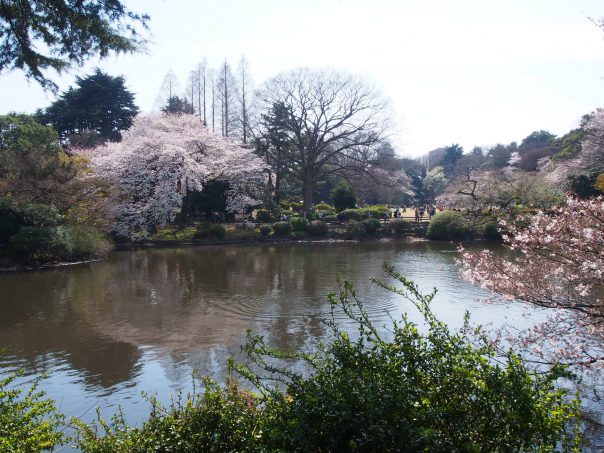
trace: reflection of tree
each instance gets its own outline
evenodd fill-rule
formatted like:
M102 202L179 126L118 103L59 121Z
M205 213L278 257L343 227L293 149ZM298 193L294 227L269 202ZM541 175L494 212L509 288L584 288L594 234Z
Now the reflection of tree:
M226 356L238 351L247 328L262 334L276 347L290 350L308 345L324 337L324 330L317 317L303 318L310 312L325 312L327 308L326 294L336 287L335 275L357 282L358 292L370 298L378 292L367 280L366 275L399 252L390 245L383 245L385 254L374 253L378 243L351 246L343 244L207 247L116 252L107 261L46 272L0 276L0 291L3 295L0 311L0 344L8 347L9 353L24 357L32 364L44 356L62 355L93 384L107 387L133 379L142 356L141 347L157 356L169 379L179 382L189 377L179 375L183 363L218 377L225 375ZM381 312L378 298L374 298L367 306Z
M108 388L123 382L132 380L138 372L137 364L140 358L140 353L136 347L127 343L113 340L96 330L74 310L74 299L70 297L73 282L82 269L74 269L75 273L58 270L43 272L6 275L0 281L3 294L3 302L0 306L0 345L7 348L7 352L25 360L28 368L38 372L46 369L46 361L55 358L69 362L73 368L80 371L88 385ZM35 284L30 283L33 278Z

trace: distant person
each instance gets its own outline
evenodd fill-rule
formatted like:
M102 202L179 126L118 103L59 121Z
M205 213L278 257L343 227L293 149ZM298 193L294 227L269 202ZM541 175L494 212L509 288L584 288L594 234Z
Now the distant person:
M415 222L418 223L419 223L420 219L420 210L418 206L416 206L415 209Z

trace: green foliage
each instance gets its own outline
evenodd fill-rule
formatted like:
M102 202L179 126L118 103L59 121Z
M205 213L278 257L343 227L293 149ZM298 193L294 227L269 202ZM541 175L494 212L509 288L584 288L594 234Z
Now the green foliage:
M77 88L71 88L62 94L59 99L51 104L44 113L38 115L41 122L51 125L56 129L63 139L70 138L70 142L76 141L78 145L86 145L92 147L106 140L117 141L121 139L121 132L129 129L139 110L134 101L134 95L126 88L124 76L114 77L103 73L98 67L94 73L83 78L77 76L76 80ZM73 141L69 136L75 137Z
M292 230L292 226L289 222L285 221L281 221L273 224L273 228L275 236L286 236L290 234Z
M362 223L367 234L374 234L380 229L381 225L380 221L376 218L370 218L362 221Z
M338 219L342 221L353 220L360 221L362 218L362 210L358 209L348 209L341 211L338 215Z
M322 221L318 220L312 220L309 225L309 229L308 229L311 235L316 236L323 236L327 235L328 231L328 227L326 223Z
M338 222L338 217L335 215L325 215L322 220L325 222L335 223Z
M161 109L162 112L169 114L194 114L194 109L191 103L184 97L175 96L171 96L167 101L165 105Z
M499 451L503 452L550 451L561 448L565 451L578 451L578 401L566 401L566 390L558 389L555 382L567 373L559 366L543 374L530 372L521 358L510 352L504 357L498 357L486 341L477 338L467 319L464 328L453 332L431 314L430 303L435 293L423 295L414 284L386 266L387 273L403 286L396 288L377 282L382 286L400 294L415 306L423 318L425 329L421 329L405 316L394 324L387 339L381 336L349 283L341 284L339 297L330 293L331 314L324 322L333 340L317 353L285 353L268 348L262 337L250 335L244 348L255 367L238 366L239 372L261 390L265 409L262 440L267 450L290 451L393 451L414 452L425 451L448 452ZM342 330L342 312L358 329L350 334ZM276 377L285 384L285 389L276 388L262 377ZM287 365L305 363L313 372L309 375ZM255 372L258 366L264 373Z
M352 220L347 224L347 229L350 237L356 239L361 239L365 236L367 232L363 223Z
M97 425L89 426L81 422L77 422L78 433L77 446L84 452L122 452L126 453L158 451L192 452L199 451L243 451L248 452L265 451L262 447L263 434L261 417L262 411L257 405L255 396L230 382L224 389L208 378L203 378L204 392L200 395L194 392L185 399L181 395L168 407L163 407L155 398L149 398L152 406L150 418L139 428L132 428L128 426L122 413L116 414L109 423L98 417Z
M256 220L259 222L265 223L272 222L274 219L270 211L266 210L258 210L256 214Z
M392 219L387 225L388 230L392 235L399 236L411 229L411 225L409 222L402 219Z
M57 413L56 407L52 401L45 398L44 392L37 391L37 381L27 390L18 389L11 385L20 374L16 373L0 380L0 452L24 452L49 450L64 443L66 439L59 429L64 420L63 416Z
M360 210L362 218L369 219L367 218L379 219L382 217L383 211L381 211L377 209L368 208L364 208Z
M262 237L267 237L270 235L273 230L272 226L269 224L264 224L259 227L260 235L261 233Z
M185 241L193 239L199 230L196 226L192 226L185 228L179 228L171 226L167 227L158 228L156 232L149 237L150 240L167 241ZM200 230L206 231L208 227L205 227Z
M199 224L195 233L192 239L198 239L215 238L213 239L223 240L226 234L224 226L207 222L202 222L204 223Z
M290 209L295 212L301 212L303 208L303 203L294 202L290 202L289 205L289 209Z
M25 3L11 2L3 2L0 11L0 71L17 69L25 71L26 77L35 79L43 88L54 90L57 86L43 74L45 70L52 69L60 73L67 69L73 64L81 66L87 58L97 55L105 57L112 52L133 52L139 50L144 43L139 37L138 26L146 27L149 18L145 15L132 13L121 0L102 2L87 0L74 2L63 0L45 1L33 0Z
M354 189L345 181L341 181L332 191L331 195L335 209L339 212L348 209L355 208L357 202L357 198Z
M309 222L306 218L300 217L293 217L291 220L291 224L294 231L298 231L299 232L303 231L307 231L309 227Z
M71 257L73 248L68 232L64 226L51 227L23 226L17 233L12 236L7 245L8 255L16 261L31 263L41 263L67 259Z
M112 248L111 244L103 233L96 228L88 225L66 225L65 228L69 237L71 246L71 251L70 258L88 258L92 256L100 257L106 255Z
M473 236L473 230L466 220L461 212L455 211L444 211L436 214L430 221L427 232L427 237L431 239L440 240L460 240Z
M333 211L334 209L334 207L326 203L320 203L314 206L314 208L315 210L320 211Z

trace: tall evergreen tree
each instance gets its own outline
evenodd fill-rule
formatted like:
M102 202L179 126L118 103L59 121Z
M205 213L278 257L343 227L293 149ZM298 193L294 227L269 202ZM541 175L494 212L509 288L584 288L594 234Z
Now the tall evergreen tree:
M87 136L89 144L93 145L101 141L120 141L121 133L130 127L139 110L134 101L134 95L125 87L125 80L122 76L114 77L104 73L98 67L93 74L83 78L77 77L75 88L71 88L60 96L46 111L39 114L38 118L46 124L52 125L56 129L63 140L70 138L72 142L80 136Z

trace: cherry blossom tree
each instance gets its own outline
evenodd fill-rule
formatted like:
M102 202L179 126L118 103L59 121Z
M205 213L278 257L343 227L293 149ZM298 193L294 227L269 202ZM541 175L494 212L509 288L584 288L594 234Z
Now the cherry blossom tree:
M113 196L114 233L134 240L144 238L154 226L160 226L172 221L181 209L184 196L190 191L201 191L209 181L228 181L227 211L242 216L250 205L256 204L255 198L257 191L265 185L266 170L262 161L249 150L236 145L209 131L195 115L172 115L154 114L137 117L133 126L125 133L121 143L109 143L90 152L95 173L118 190Z
M477 252L462 251L460 262L462 275L469 280L502 295L505 299L521 301L531 305L550 309L552 314L546 322L516 336L515 340L548 363L562 361L576 365L595 365L598 369L604 367L604 199L600 197L587 200L570 199L567 205L548 212L538 212L524 228L514 224L508 225L502 221L501 225L505 232L504 239L511 250L510 254L496 254L488 250Z

